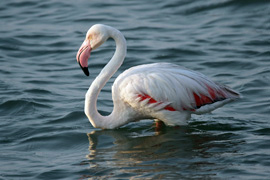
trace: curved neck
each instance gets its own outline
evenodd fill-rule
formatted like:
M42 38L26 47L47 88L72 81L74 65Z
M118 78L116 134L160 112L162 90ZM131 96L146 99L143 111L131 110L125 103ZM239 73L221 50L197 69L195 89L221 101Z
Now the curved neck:
M123 35L117 30L113 28L109 27L106 28L108 28L109 36L115 40L116 44L116 48L115 52L113 56L109 62L101 71L89 88L86 94L85 101L85 113L93 126L97 128L113 128L111 123L112 123L111 119L109 119L113 117L111 116L102 116L97 110L97 99L100 92L107 82L112 76L119 68L122 64L124 60L126 53L126 41Z

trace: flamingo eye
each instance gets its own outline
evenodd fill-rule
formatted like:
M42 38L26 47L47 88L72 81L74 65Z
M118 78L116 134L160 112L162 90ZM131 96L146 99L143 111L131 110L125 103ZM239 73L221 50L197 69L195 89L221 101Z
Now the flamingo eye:
M90 34L87 38L88 40L92 40L92 35Z

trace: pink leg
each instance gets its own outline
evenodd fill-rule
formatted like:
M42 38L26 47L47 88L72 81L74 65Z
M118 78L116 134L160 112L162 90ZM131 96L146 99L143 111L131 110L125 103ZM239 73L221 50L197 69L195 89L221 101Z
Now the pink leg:
M155 129L156 131L160 131L165 125L162 121L158 120L155 120Z

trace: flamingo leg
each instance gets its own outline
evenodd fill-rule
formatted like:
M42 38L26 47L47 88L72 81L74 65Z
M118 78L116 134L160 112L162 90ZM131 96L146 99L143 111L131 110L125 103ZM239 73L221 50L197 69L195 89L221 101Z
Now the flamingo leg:
M155 131L160 131L164 126L165 128L165 126L164 122L157 119L155 119Z

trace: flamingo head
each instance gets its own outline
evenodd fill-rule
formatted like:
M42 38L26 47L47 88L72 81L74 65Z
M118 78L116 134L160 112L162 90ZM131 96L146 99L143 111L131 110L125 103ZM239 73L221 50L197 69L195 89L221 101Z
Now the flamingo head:
M88 31L85 39L78 51L76 56L77 60L77 61L85 74L85 75L89 76L88 64L88 60L90 56L92 50L96 49L108 39L109 35L105 25L97 24L95 25L93 25Z

